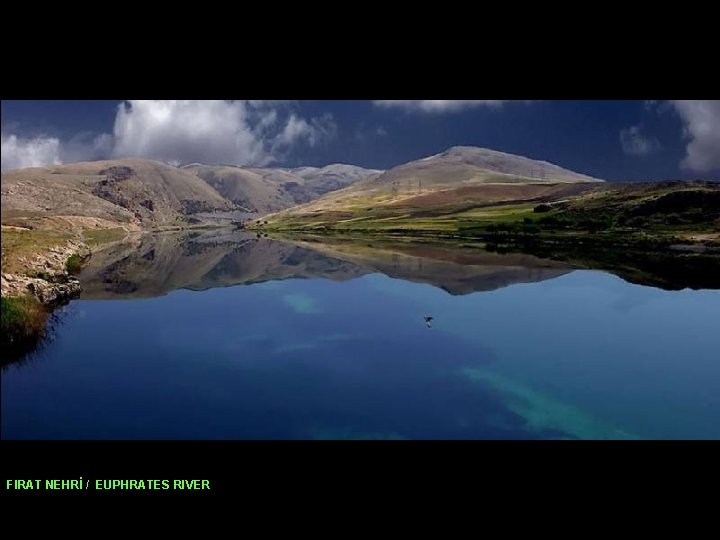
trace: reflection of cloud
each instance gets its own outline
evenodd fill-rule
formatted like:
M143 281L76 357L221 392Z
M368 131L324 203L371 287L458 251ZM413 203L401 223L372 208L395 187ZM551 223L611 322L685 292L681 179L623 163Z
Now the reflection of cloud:
M290 306L296 313L303 314L314 314L321 313L323 310L318 306L316 301L311 297L302 293L293 293L295 294L284 295L283 298L286 304Z
M322 335L316 338L312 338L299 342L292 343L278 347L273 350L274 354L290 353L298 351L317 349L325 347L337 346L337 342L352 339L352 336L345 334L333 334L329 335Z
M302 342L300 343L292 343L275 348L272 352L276 354L290 353L300 351L317 349L319 344L312 342Z
M657 292L650 288L637 286L622 288L622 293L613 302L609 304L609 307L618 312L625 313L650 303L657 298Z
M566 434L568 437L588 440L621 439L635 439L639 438L616 427L596 419L586 412L571 404L563 402L550 395L544 394L520 382L489 371L470 368L466 368L460 371L468 379L488 386L503 398L508 408L524 419L526 430L541 435L552 431Z

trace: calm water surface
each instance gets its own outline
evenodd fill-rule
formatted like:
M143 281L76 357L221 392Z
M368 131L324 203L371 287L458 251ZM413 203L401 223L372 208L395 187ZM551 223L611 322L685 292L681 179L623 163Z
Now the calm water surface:
M466 250L298 244L216 233L212 235L147 237L97 255L83 274L84 296L64 308L51 338L35 355L5 367L2 373L2 439L444 439L617 439L720 438L720 291L669 291L630 283L610 273L575 269L526 256L474 255ZM422 320L427 314L434 317L431 329Z

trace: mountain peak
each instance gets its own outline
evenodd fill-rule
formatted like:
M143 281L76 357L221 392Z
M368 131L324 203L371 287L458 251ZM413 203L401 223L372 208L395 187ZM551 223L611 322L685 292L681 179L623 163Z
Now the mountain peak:
M485 183L503 183L503 181L554 182L566 183L587 182L597 182L601 180L563 168L551 163L492 149L470 146L454 146L441 153L430 156L396 167L381 177L385 180L389 178L393 180L411 174L436 177L437 181L444 182L451 180L460 181L480 180Z
M492 149L481 147L465 145L460 145L456 146L452 146L443 153L455 153L468 151L473 152L501 153L503 152Z

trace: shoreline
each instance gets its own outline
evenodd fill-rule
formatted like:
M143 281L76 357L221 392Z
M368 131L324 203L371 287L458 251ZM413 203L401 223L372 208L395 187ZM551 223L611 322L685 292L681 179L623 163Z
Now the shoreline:
M48 322L54 310L66 304L81 293L82 289L80 282L73 274L90 256L91 252L86 244L69 238L63 245L56 245L31 255L20 256L13 261L15 268L7 272L3 271L0 277L2 316L2 346L10 360L34 350L46 335Z
M590 234L582 231L543 235L520 232L483 232L471 235L420 229L391 229L387 230L367 229L286 229L267 227L251 227L244 229L252 233L274 235L281 237L299 237L325 239L358 239L379 239L434 242L461 242L489 246L513 248L549 248L628 249L639 251L649 251L668 250L680 253L699 253L709 255L720 254L720 241L716 240L679 238L675 236L651 235L642 232L623 235L611 232Z
M122 227L61 231L43 228L3 224L2 269L0 280L2 346L10 361L34 350L47 334L48 322L54 311L82 294L82 284L75 274L88 262L94 252L106 246L121 242L134 235L157 234L186 231L229 229L233 226L212 223L191 225L182 227L161 227L149 229L129 230Z
M3 225L2 314L3 346L23 354L33 349L45 336L47 323L54 310L82 294L82 284L75 274L86 264L95 252L136 235L222 230L238 231L281 240L296 240L321 243L355 243L383 241L412 244L434 244L450 248L480 250L500 254L522 253L546 259L570 263L582 268L596 268L631 276L629 280L636 283L646 281L644 264L631 264L633 258L652 267L660 260L672 259L680 274L683 264L697 266L703 259L714 269L720 259L720 241L685 230L683 237L671 234L649 234L643 231L601 231L597 232L545 230L540 233L525 230L522 224L511 230L478 230L465 232L412 229L379 229L282 228L258 226L239 227L235 225L214 223L181 227L162 227L142 230L96 229L65 231L25 228ZM701 284L712 283L712 279L701 276L694 280ZM697 285L690 277L680 281L691 288ZM663 284L664 280L655 276L651 281ZM637 271L627 272L629 266L638 266ZM56 238L63 236L64 241L58 242Z

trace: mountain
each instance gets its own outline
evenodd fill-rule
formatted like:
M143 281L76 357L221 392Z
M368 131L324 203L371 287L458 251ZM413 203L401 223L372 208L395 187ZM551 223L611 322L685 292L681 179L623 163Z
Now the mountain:
M229 211L236 207L205 182L190 172L159 162L141 159L119 159L4 171L0 179L3 217L22 216L69 216L95 218L132 228L144 228L186 225L193 214L200 212Z
M404 189L403 184L408 184L407 189L412 192L418 187L412 183L420 184L420 190L438 187L458 187L462 185L474 185L480 183L556 183L599 182L600 180L564 169L556 165L543 161L538 161L520 156L483 148L459 146L451 148L445 152L401 165L389 171L376 180L378 184L397 184L398 189Z
M307 167L298 169L248 168L196 164L180 167L144 159L119 159L3 171L1 181L3 218L64 216L87 223L91 217L94 224L104 227L119 226L129 229L175 227L198 222L233 221L247 217L257 217L310 201L335 189L347 186L357 180L375 176L381 172L347 165L332 165L321 168Z
M304 178L308 183L314 187L318 195L341 189L358 181L370 178L371 179L381 175L384 171L380 170L368 169L356 166L343 164L333 164L321 168L313 167L302 167L289 170L290 172Z
M377 176L384 171L371 170L349 165L336 164L321 168L311 167L304 167L292 169L276 168L244 168L232 166L216 166L200 164L186 165L183 170L190 172L201 178L227 199L240 206L249 213L261 216L313 200L329 192L346 187L356 181Z
M292 199L284 194L275 181L268 182L267 178L262 174L252 170L231 166L218 166L199 164L194 164L181 168L185 171L199 178L229 201L237 205L247 213L260 215L292 206Z
M291 206L308 202L333 191L347 187L362 180L375 178L385 171L366 169L356 166L340 164L333 164L321 168L311 167L304 167L292 169L273 168L257 169L248 169L261 175L269 183L275 183L281 191L290 195L292 202Z
M538 200L555 196L566 196L581 192L604 181L565 169L551 163L482 148L470 147L453 147L445 152L408 163L358 181L346 188L333 192L307 204L282 212L267 219L271 223L288 223L297 218L314 222L333 223L345 220L363 219L363 213L387 210L385 217L419 209L446 208L480 204Z

